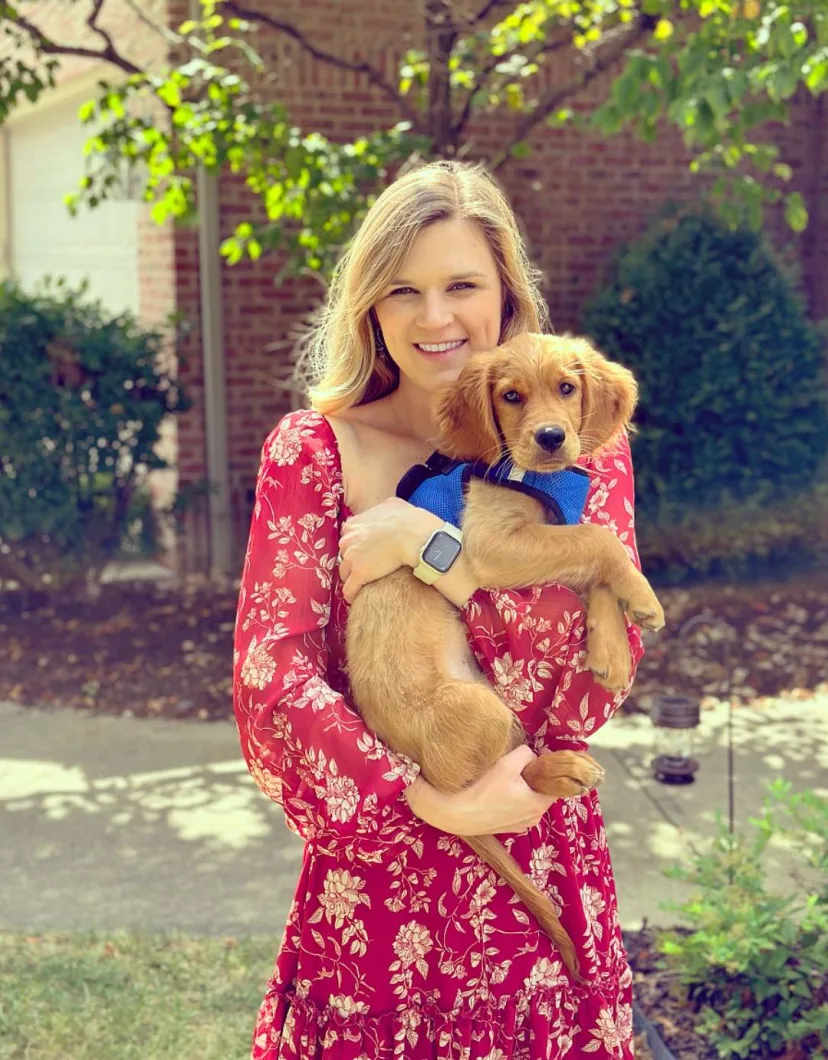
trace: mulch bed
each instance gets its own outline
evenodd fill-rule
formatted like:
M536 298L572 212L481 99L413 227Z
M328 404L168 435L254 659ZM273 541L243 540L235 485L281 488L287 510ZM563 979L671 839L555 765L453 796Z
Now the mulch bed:
M657 934L645 924L639 932L624 932L624 940L634 980L634 999L643 1014L653 1026L664 1044L676 1060L717 1060L718 1051L695 1031L694 1027L699 1018L692 1005L688 1003L674 973L666 967L664 959L658 951ZM762 1053L763 1057L774 1055L778 1060L807 1060L818 1055L806 1046L794 1042L782 1053ZM636 1037L636 1058L649 1060L652 1055L646 1044ZM682 928L675 928L679 934L687 931Z
M665 1045L678 1060L716 1060L717 1051L706 1043L693 1029L697 1016L684 1000L672 974L661 966L663 959L657 951L655 933L645 926L640 932L624 932L624 940L634 979L634 998L645 1017L652 1023ZM636 1039L636 1058L651 1056L644 1042L640 1043Z
M97 600L26 599L14 592L0 593L0 698L34 706L88 709L99 713L215 720L231 716L231 659L237 585L216 586L193 578L176 587L149 583L116 583L105 586ZM667 629L658 635L646 635L647 651L626 709L633 712L647 709L653 694L673 691L713 698L729 693L736 701L761 703L766 696L805 697L824 684L828 670L828 571L795 580L739 586L702 585L685 589L665 588L659 591L667 616ZM683 622L706 610L735 630L729 660L715 630L703 627L682 631Z

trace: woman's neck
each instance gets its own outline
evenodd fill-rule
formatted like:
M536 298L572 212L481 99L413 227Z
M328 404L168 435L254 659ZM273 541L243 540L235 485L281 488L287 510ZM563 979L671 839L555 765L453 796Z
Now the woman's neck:
M438 433L432 410L433 394L408 383L403 376L398 386L385 400L392 411L396 425L401 433L423 442L434 443Z

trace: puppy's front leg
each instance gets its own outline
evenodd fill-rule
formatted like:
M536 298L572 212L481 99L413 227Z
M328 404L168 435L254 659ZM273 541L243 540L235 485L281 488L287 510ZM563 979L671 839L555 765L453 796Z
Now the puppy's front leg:
M609 574L602 537L607 532L588 524L568 527L496 522L487 516L464 522L464 548L475 575L482 586L489 588L523 588L537 583L558 582L581 594L591 585L606 581Z
M526 498L520 498L520 507L513 502L510 513L504 512L503 507L470 504L464 522L465 551L477 579L482 586L489 588L521 588L540 583L556 582L582 594L594 586L607 585L635 623L648 629L660 630L664 623L663 611L647 580L635 567L621 542L606 528L590 524L571 526L550 526L527 519L521 511Z

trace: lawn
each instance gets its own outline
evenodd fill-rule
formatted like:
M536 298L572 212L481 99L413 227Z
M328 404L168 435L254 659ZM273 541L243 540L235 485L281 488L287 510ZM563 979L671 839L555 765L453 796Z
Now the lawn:
M64 933L32 936L0 932L0 1060L248 1060L253 1023L275 956L278 939L224 939L116 934Z

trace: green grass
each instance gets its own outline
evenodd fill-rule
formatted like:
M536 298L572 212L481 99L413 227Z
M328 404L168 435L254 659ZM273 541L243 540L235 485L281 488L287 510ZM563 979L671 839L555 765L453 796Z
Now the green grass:
M60 933L36 936L0 932L0 1060L248 1060L253 1023L273 966L278 939L223 939L145 935Z

